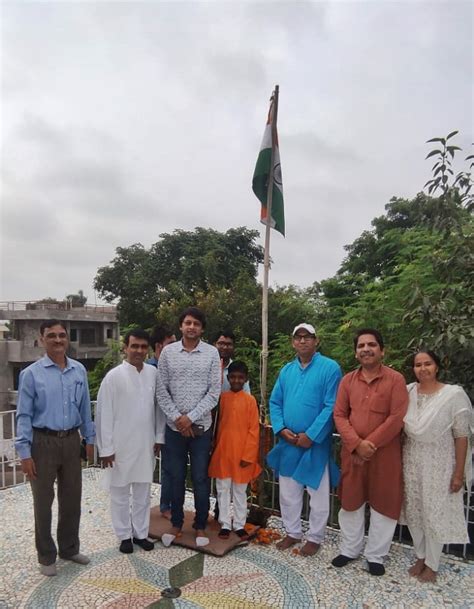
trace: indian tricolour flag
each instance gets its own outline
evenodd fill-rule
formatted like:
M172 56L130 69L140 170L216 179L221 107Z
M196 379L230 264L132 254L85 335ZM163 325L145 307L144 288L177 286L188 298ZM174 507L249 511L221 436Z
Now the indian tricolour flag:
M272 152L272 123L274 115L274 101L272 99L259 155L257 161L252 182L252 188L255 194L261 203L261 220L266 225L268 217L267 210L268 188L269 184ZM275 124L274 134L273 179L271 210L270 226L278 231L283 235L285 234L284 207L282 181L282 176L279 152L278 139Z

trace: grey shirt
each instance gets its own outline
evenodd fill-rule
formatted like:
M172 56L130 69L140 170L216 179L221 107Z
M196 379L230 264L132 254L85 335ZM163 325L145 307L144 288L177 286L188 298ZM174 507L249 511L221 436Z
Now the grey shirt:
M174 421L185 413L192 422L204 426L205 431L211 426L212 420L211 411L217 404L221 390L221 367L219 354L216 348L202 341L190 352L185 350L181 340L166 346L161 353L158 363L156 393L159 406L166 415L167 424L172 430L177 431Z

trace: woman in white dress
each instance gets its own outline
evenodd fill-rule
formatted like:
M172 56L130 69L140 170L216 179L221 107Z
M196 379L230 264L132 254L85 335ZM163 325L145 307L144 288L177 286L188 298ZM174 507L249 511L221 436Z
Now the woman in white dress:
M418 382L408 385L409 403L407 414L404 420L403 472L404 476L404 502L400 521L408 526L412 538L417 559L408 572L423 582L435 582L443 546L446 542L463 544L469 542L463 504L463 491L465 478L470 486L471 452L468 448L472 430L472 408L469 398L460 386L441 383L437 377L441 362L433 351L422 351L415 355L413 363L414 372Z

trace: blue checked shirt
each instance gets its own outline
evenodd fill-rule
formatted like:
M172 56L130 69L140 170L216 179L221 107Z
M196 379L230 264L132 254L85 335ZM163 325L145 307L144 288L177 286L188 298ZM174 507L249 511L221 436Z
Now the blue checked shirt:
M206 431L211 425L212 420L211 411L217 404L221 391L221 366L219 354L215 347L200 341L194 350L189 352L184 349L181 340L166 346L163 350L158 361L156 390L158 405L166 415L168 426L176 432L174 421L185 413L192 422L203 426Z
M30 458L33 433L33 427L49 429L59 431L79 427L82 436L88 444L94 444L95 428L91 416L91 409L86 370L82 364L67 357L67 366L62 370L47 355L24 369L20 375L20 379L16 419L17 423L17 432L16 449L21 459Z

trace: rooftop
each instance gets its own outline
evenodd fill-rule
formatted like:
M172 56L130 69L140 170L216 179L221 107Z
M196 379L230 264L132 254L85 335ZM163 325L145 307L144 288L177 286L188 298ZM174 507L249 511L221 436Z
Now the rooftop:
M329 562L338 552L338 532L328 528L327 538L319 553L312 558L304 558L289 551L280 553L275 547L251 544L238 548L223 558L217 558L178 547L164 548L158 541L152 553L138 549L131 555L121 555L110 524L108 495L100 486L101 470L92 468L84 471L83 500L83 514L81 524L81 550L92 558L87 568L59 559L57 577L47 578L39 574L34 547L34 523L30 485L21 485L0 491L1 518L0 527L0 609L46 609L97 608L116 609L154 607L167 608L264 609L278 607L291 609L328 608L437 607L466 608L474 606L474 564L457 559L443 556L437 584L422 584L407 575L407 570L413 559L412 548L394 543L386 564L386 575L378 578L369 575L362 559L340 570L333 568ZM170 586L170 572L173 585L181 587L181 596L174 600L163 598L160 592ZM152 506L159 503L160 487L156 483L152 488ZM281 528L279 519L273 518L270 526ZM187 496L188 506L192 507L192 498Z
M0 301L0 320L28 320L59 319L64 321L69 320L79 321L81 320L92 321L117 322L117 309L115 305L86 305L78 307L72 305L69 300L60 301L44 300L37 301Z

